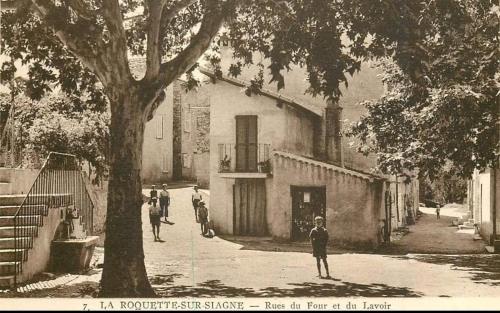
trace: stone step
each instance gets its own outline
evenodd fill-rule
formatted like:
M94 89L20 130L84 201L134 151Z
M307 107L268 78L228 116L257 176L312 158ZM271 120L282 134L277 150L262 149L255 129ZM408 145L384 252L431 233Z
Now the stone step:
M12 195L0 195L0 206L13 206L17 205L17 206L21 205L24 200L26 196L25 194L16 194Z
M5 262L0 262L0 276L11 275L15 274L16 272L16 266L20 266L20 262L7 262L3 261Z
M12 287L14 284L15 279L14 275L3 275L5 276L0 276L0 288L4 288L3 289Z
M38 226L19 226L18 229L19 234L28 235L32 235L30 236L36 235L38 228ZM2 226L4 227L0 227L0 238L14 237L15 233L14 228L14 226Z
M46 215L46 210L42 210L47 208L47 206L43 205L28 205L23 207L22 211L22 215ZM14 216L17 212L21 206L0 206L0 216Z
M17 221L19 226L31 226L36 225L41 226L41 224L43 220L41 215L32 215L30 216L25 215L21 216L18 216ZM0 216L0 227L9 226L13 226L15 225L14 216Z
M0 182L0 195L7 195L12 193L12 187L11 183L7 182Z
M71 204L73 195L69 193L59 193L57 194L31 194L29 199L27 200L27 204L47 204L53 206L65 206ZM26 194L13 194L11 195L0 195L0 206L17 206L21 205L27 196Z
M0 249L12 249L16 248L15 245L15 239L11 237L7 238L0 238ZM29 248L31 241L33 240L32 237L21 237L17 239L17 247L18 249L25 248Z
M18 249L16 254L16 250L12 249L1 249L0 252L0 262L4 262L8 261L12 262L13 261L19 261L21 260L24 253L28 253L26 249ZM17 254L17 258L16 256Z

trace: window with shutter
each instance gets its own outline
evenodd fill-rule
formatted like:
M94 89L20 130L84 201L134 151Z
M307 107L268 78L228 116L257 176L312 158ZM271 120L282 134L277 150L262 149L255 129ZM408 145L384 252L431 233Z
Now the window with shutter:
M163 115L159 115L156 119L156 139L163 139L163 123L164 117Z
M258 133L257 126L257 116L249 116L236 116L236 170L242 172L253 172L257 171L257 150L258 145L257 138Z

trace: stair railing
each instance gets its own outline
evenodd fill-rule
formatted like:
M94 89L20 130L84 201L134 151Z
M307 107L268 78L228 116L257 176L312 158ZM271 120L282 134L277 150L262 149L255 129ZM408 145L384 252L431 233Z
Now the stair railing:
M93 228L93 210L94 206L86 187L83 174L76 158L74 155L55 152L50 152L33 184L16 213L14 217L14 252L16 262L15 265L14 288L17 288L18 280L18 276L22 273L23 267L23 263L27 261L28 257L28 251L33 248L34 240L38 235L39 227L43 227L44 217L47 216L51 208L62 208L76 212L83 229L86 235L91 235Z

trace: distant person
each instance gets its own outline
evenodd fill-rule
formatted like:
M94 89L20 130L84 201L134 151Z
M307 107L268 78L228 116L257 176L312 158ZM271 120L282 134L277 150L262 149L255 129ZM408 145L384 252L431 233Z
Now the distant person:
M160 206L160 215L165 217L164 218L165 223L169 223L168 218L168 211L170 203L170 196L168 191L167 190L168 185L167 184L163 184L163 188L160 192L159 202Z
M150 222L152 226L152 228L153 234L155 238L154 240L155 242L160 240L159 234L161 221L160 208L156 205L157 201L157 198L151 198L150 203L149 212Z
M208 210L205 205L204 201L200 201L198 204L198 219L201 226L201 233L204 237L208 232L209 228L208 227Z
M154 198L158 198L158 194L156 188L156 187L157 186L153 185L150 187L152 188L150 192L150 199Z
M196 222L199 222L198 217L197 211L199 202L202 201L202 196L200 192L198 190L198 186L194 186L194 191L192 195L192 202L195 216Z
M442 205L438 204L436 206L436 215L437 219L440 219L440 212L441 206Z
M327 254L326 250L328 241L328 234L327 230L323 227L323 219L321 216L317 216L314 220L315 226L311 231L309 236L310 238L313 250L313 257L316 257L317 263L318 277L322 278L321 269L321 261L322 259L327 274L326 278L331 278L329 273L329 269L327 259Z

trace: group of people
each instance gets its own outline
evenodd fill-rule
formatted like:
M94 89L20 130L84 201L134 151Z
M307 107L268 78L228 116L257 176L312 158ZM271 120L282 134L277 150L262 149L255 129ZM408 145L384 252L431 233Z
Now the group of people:
M168 185L164 183L159 193L154 184L150 192L149 209L149 216L154 236L154 241L161 241L159 234L160 231L161 219L164 218L164 223L172 225L173 223L168 220L169 212L169 208L171 200L170 195L167 189ZM192 196L192 201L196 222L201 224L201 231L203 236L209 235L210 231L208 221L208 210L197 186L195 186ZM159 206L156 205L159 199Z
M150 190L149 214L155 241L160 241L159 234L162 216L164 218L164 222L170 224L174 224L168 221L168 211L170 204L170 195L167 189L168 185L163 183L163 187L158 196L158 191L153 184L151 192ZM318 277L322 277L321 270L321 260L326 270L326 278L330 278L329 269L327 259L327 247L329 236L324 224L324 219L320 216L316 216L314 220L315 226L310 232L309 236L312 246L312 253L317 262ZM191 197L196 222L200 224L201 230L201 235L205 236L210 235L211 230L209 226L209 213L202 196L197 186L194 186L194 190ZM156 205L159 198L159 206Z
M168 220L168 211L170 204L170 195L167 189L168 185L163 183L162 189L159 195L155 185L153 185L150 192L149 209L149 213L150 221L155 239L155 241L160 241L159 233L160 229L161 221L162 217L164 218L164 222L168 224L174 224ZM158 198L159 200L159 206L157 206Z

